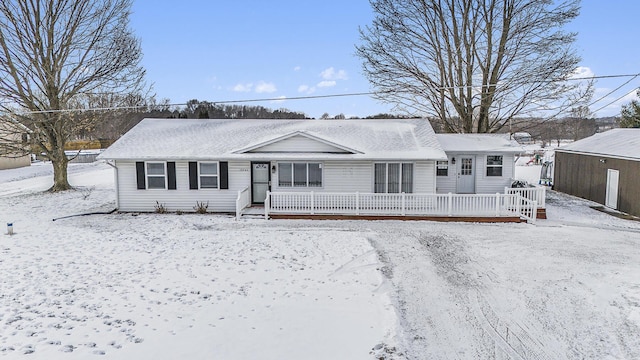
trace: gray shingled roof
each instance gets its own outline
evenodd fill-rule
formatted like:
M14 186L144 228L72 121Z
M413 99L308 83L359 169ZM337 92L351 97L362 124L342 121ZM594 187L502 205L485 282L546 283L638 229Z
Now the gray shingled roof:
M557 149L556 151L565 152L576 152L596 155L617 157L640 160L640 129L614 129L601 133L599 133L587 138L582 139Z
M437 138L445 152L462 152L475 153L482 152L519 153L523 152L522 146L512 139L509 134L437 134Z
M436 160L447 159L428 121L420 119L402 120L225 120L203 119L144 119L101 154L99 159L118 160L140 160L163 159L177 160L221 159L273 159L275 154L253 153L244 153L240 150L271 141L277 138L298 132L358 151L356 154L305 154L297 153L277 154L278 158L303 159L380 159L403 159L412 160L431 159Z

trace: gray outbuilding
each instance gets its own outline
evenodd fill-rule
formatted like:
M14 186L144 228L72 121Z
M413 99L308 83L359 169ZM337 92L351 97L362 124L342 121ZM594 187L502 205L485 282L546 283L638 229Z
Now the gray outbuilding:
M554 188L555 190L597 202L607 207L640 217L640 129L613 129L575 142L556 150L555 159Z

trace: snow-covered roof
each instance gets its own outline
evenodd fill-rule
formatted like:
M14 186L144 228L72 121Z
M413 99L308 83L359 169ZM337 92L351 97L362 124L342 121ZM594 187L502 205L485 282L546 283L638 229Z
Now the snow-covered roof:
M599 133L587 138L582 139L557 149L556 151L565 152L576 152L597 155L617 157L640 160L640 129L614 129L601 133Z
M522 146L516 141L510 138L510 134L437 134L437 138L445 152L488 153L486 152L503 153L518 153L523 152Z
M381 120L250 120L186 119L144 119L102 153L98 159L121 160L190 160L211 159L232 160L236 159L255 160L294 159L343 159L380 160L391 159L422 160L426 159L439 160L446 159L446 155L442 149L429 122L423 119ZM340 153L307 153L294 150L284 153L248 152L252 149L300 134L306 134L308 139L332 145L344 150Z

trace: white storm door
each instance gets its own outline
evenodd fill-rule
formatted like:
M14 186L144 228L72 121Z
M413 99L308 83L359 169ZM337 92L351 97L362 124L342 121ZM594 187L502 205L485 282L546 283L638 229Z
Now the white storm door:
M457 172L457 179L456 192L460 194L466 194L475 193L475 185L474 156L460 155L458 158L456 170Z
M270 175L269 168L271 163L265 162L254 162L251 164L252 168L252 203L257 204L263 204L266 198L267 191L269 190Z
M607 184L606 191L605 206L613 209L617 209L618 194L619 186L619 170L608 169L607 176Z

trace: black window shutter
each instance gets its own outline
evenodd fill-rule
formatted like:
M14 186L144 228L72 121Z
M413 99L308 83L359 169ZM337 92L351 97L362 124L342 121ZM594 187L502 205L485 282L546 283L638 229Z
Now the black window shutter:
M197 166L197 162L189 162L189 183L190 189L198 189L198 180L197 175L198 177Z
M176 169L175 162L167 162L167 171L168 189L171 190L176 190Z
M220 189L227 189L229 188L228 179L228 162L219 162L220 174Z
M136 162L136 166L137 184L137 189L146 189L145 172L145 163L143 162Z

